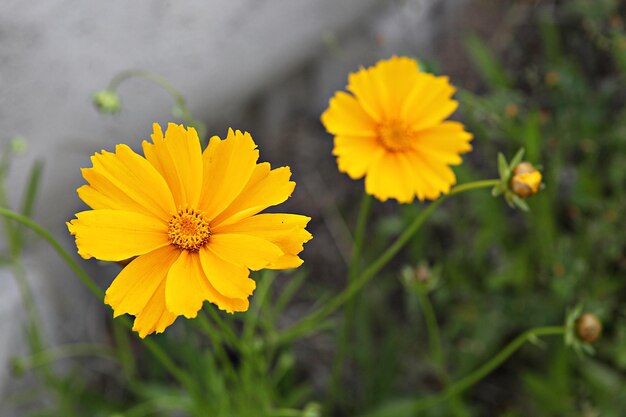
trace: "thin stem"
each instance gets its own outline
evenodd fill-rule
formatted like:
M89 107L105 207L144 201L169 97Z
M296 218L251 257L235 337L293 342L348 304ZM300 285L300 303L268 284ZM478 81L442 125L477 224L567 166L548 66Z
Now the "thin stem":
M240 346L239 339L231 327L225 323L219 312L211 306L205 308L205 310L213 320L220 329L226 341L235 349L239 350Z
M420 283L415 286L415 289L425 322L428 338L430 355L438 370L441 375L445 375L446 373L439 328L437 320L433 306L428 296L427 291L424 285Z
M372 197L364 192L360 206L358 215L354 237L353 249L348 277L348 283L353 282L358 272L363 244L367 223L367 221L372 202Z
M180 112L179 116L175 113L174 115L181 118L184 122L191 126L197 128L199 137L203 142L206 131L205 126L199 121L194 118L188 106L185 96L165 78L148 70L136 69L121 71L112 79L109 85L109 90L116 91L120 84L126 80L136 77L143 78L152 82L159 86L173 97Z
M37 223L25 216L0 206L0 216L15 220L32 230L44 239L49 244L74 272L83 283L99 300L103 299L104 295L101 289L93 282L89 276L73 259L69 254L54 238L49 232ZM199 390L194 382L186 373L176 366L172 360L162 348L151 339L142 339L143 343L146 347L155 357L181 384L185 385L190 392L200 396ZM121 317L117 319L127 327L133 327L127 317Z
M118 321L113 321L112 326L113 337L116 349L115 350L117 354L125 376L127 380L132 382L135 377L136 371L136 364L130 341L128 332L126 330L124 325Z
M8 208L9 206L7 195L5 188L5 177L10 167L10 161L9 157L10 155L9 145L7 143L6 150L0 156L0 208ZM3 218L5 235L7 236L7 241L9 248L10 258L12 259L18 256L20 248L19 243L14 225L9 218Z
M7 209L3 207L0 207L0 215L6 218L15 220L32 230L50 244L57 253L66 263L84 284L97 298L102 299L104 295L102 291L73 259L48 231L29 218L20 214Z
M121 83L131 78L137 77L146 79L156 84L170 94L178 104L185 104L186 100L183 94L177 89L165 78L148 70L136 69L129 69L131 70L126 70L119 73L112 79L109 85L109 90L116 91Z
M348 349L350 338L350 323L352 323L356 307L356 297L346 304L345 316L342 324L342 328L338 336L338 347L332 368L330 390L328 397L328 405L332 404L337 398L342 398L341 392L342 392L341 376ZM367 193L363 193L359 209L353 241L353 247L350 264L348 272L348 286L354 281L361 265L361 255L368 217L371 208L372 198Z
M535 341L539 336L561 335L566 332L565 326L549 326L530 329L519 335L488 361L473 372L454 383L440 393L435 395L405 402L395 404L391 406L382 408L369 414L365 417L379 417L393 415L401 416L414 414L432 407L439 404L452 397L458 395L471 387L495 370L497 368L525 344L530 341Z
M483 188L489 188L498 184L500 180L482 180L456 186L446 195L433 202L420 213L398 238L344 290L338 294L325 305L319 309L311 313L299 322L288 328L278 337L278 341L283 343L291 340L314 329L316 324L320 322L339 308L349 300L387 264L408 242L435 210L440 205L450 197L463 192Z
M200 328L210 339L214 349L215 354L222 365L223 370L233 378L235 375L235 371L232 362L229 357L226 350L225 351L223 340L219 332L216 332L203 310L197 316L196 320Z
M447 388L450 384L450 379L446 367L442 346L439 326L434 308L429 296L428 291L425 285L421 283L417 283L414 288L417 295L420 306L426 325L430 356L434 363L437 371L444 387ZM451 410L455 416L463 416L467 414L463 408L460 398L456 397L451 399Z
M43 366L64 358L87 356L92 357L98 357L111 360L116 361L116 356L113 350L97 344L81 343L76 343L78 344L67 345L38 352L34 354L29 358L25 358L22 364L24 370Z
M252 307L245 316L241 336L243 344L247 346L252 346L253 342L254 334L257 329L258 324L264 304L267 300L269 295L271 285L275 277L275 275L267 270L263 272L262 278L257 286L254 299L254 303Z

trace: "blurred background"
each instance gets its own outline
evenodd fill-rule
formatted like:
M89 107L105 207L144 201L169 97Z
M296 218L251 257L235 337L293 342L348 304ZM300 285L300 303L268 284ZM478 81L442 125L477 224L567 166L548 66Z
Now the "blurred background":
M284 210L310 215L313 240L304 247L305 266L295 275L283 272L273 278L271 298L292 291L279 310L257 313L267 328L279 329L301 318L314 304L344 287L353 229L363 185L336 171L331 139L318 120L334 92L346 86L348 73L395 54L416 57L427 71L449 76L461 105L455 116L475 135L474 149L455 170L460 182L497 177L497 152L510 156L524 146L527 160L542 166L546 190L528 200L530 213L516 211L484 191L449 200L394 262L368 286L357 302L350 327L352 338L339 375L330 374L337 357L336 335L325 331L268 354L269 367L281 377L247 376L245 381L220 380L220 369L212 369L211 396L227 395L237 406L221 403L210 415L265 416L261 403L316 412L310 404L324 404L328 415L359 416L384 405L441 390L448 381L469 373L518 333L530 327L562 323L567 309L581 303L601 318L605 331L593 357L579 357L558 339L525 348L485 380L454 401L423 412L423 416L623 416L626 411L626 309L624 305L626 264L626 7L621 0L279 0L86 2L2 0L0 18L0 139L3 147L18 136L28 147L13 158L5 181L10 207L20 207L35 160L44 164L33 216L74 253L64 222L84 208L74 190L83 183L79 168L89 166L89 155L125 142L138 151L141 140L149 137L152 122L178 121L171 95L143 78L128 79L118 89L123 109L115 115L101 115L91 103L94 92L104 89L119 71L144 68L164 77L183 94L194 117L206 124L208 135L224 136L229 127L249 131L261 149L261 160L291 167L297 188ZM61 377L51 385L31 371L16 372L14 357L28 357L22 302L10 268L0 267L0 416L190 415L178 411L122 412L161 395L183 410L184 396L130 337L137 358L137 373L147 388L139 393L119 381L119 364L94 358L54 362ZM22 259L42 317L46 344L111 343L110 310L91 297L52 250L29 233ZM424 206L377 202L367 230L378 239L367 240L365 259L374 259ZM446 372L442 374L429 355L419 300L402 285L402 268L428 282L429 295L440 323ZM185 334L187 324L178 323L173 335L154 338L189 366L194 366L204 344L177 348L174 338ZM119 268L83 261L102 288L107 287ZM233 352L233 362L245 370L244 357ZM7 252L6 240L0 240L0 251ZM252 400L251 388L264 399Z

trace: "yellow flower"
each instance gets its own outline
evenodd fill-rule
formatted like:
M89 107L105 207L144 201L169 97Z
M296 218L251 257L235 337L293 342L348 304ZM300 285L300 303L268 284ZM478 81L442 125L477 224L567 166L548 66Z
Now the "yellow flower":
M164 137L160 125L154 124L153 143L142 142L145 159L125 145L118 145L114 153L103 151L90 158L94 167L81 170L88 183L77 190L81 199L93 209L76 214L76 218L67 224L70 232L75 236L79 254L86 259L93 257L107 261L122 261L134 258L117 276L106 292L105 302L113 308L115 317L127 313L136 316L133 328L142 338L153 332L163 332L178 316L195 317L206 299L227 312L246 311L249 305L248 298L257 286L249 276L249 270L294 268L303 262L298 256L311 235L304 229L310 217L292 214L257 214L268 207L282 203L289 198L294 188L289 167L271 169L268 163L257 163L258 151L251 135L230 129L225 141L214 135L203 153L196 130L170 123Z
M347 88L351 94L342 91L335 93L321 119L328 132L335 135L333 154L337 156L338 169L354 179L365 177L365 191L383 201L393 197L403 203L411 203L416 195L420 200L435 199L442 193L447 193L456 180L455 176L449 165L461 164L460 154L471 150L472 135L465 131L462 123L443 120L457 109L458 103L449 97L456 91L448 82L448 78L420 72L416 60L404 57L393 57L388 60L378 62L375 66L350 74Z

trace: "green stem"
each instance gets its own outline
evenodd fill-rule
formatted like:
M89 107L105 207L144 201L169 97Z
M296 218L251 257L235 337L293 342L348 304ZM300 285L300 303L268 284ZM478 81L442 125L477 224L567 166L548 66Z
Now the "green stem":
M205 310L213 320L222 332L225 341L227 341L234 349L240 350L240 342L239 338L230 326L224 322L224 319L220 316L220 312L212 306L207 306L209 307L205 307Z
M275 276L271 271L265 270L262 274L261 278L258 282L257 288L255 292L254 303L244 317L243 327L241 333L242 344L246 346L253 346L255 332L256 332L264 305L268 298L271 286Z
M116 91L120 84L125 81L134 77L143 78L154 83L164 90L172 96L181 112L180 117L187 124L197 128L199 137L203 142L206 131L205 126L200 122L194 118L187 104L186 97L165 78L148 70L136 69L121 71L110 82L108 89L112 91Z
M366 230L368 216L369 214L372 202L372 197L364 192L360 206L356 226L354 237L354 243L351 261L348 276L348 283L351 283L355 278L358 272L360 261L363 242Z
M91 279L47 230L29 218L20 214L7 209L3 207L0 207L0 215L6 218L15 220L34 231L48 243L66 263L90 291L99 299L103 299L103 292Z
M93 282L89 276L74 260L69 254L54 238L49 232L37 223L25 216L0 206L0 216L15 220L34 231L48 243L66 263L84 284L99 300L103 299L104 295L101 289ZM143 343L146 347L165 368L182 384L192 393L200 395L199 389L194 382L185 372L178 368L164 350L151 339L142 339ZM127 328L133 328L127 317L121 317L117 319L122 322Z
M311 313L299 322L288 328L278 337L278 342L284 343L292 340L296 337L314 330L316 325L339 308L348 301L380 271L408 242L435 210L440 205L450 197L463 192L483 188L490 188L500 183L499 179L492 180L482 180L456 186L446 195L433 202L420 213L398 238L395 242L391 245L344 290L319 309Z
M136 373L136 365L135 358L133 353L129 335L124 325L118 321L113 321L112 326L113 337L116 349L115 349L123 370L125 378L133 383Z
M21 370L25 371L29 369L43 366L65 358L87 356L94 357L98 357L115 361L116 357L115 352L111 349L97 344L77 343L78 344L67 345L38 352L34 354L29 358L25 358Z
M437 319L433 305L430 300L426 286L421 283L416 283L415 289L426 325L429 347L430 356L434 363L437 371L444 387L447 388L450 383L450 379L446 367L441 341L440 331ZM451 399L451 411L456 416L463 416L468 415L463 408L460 398L456 397Z
M5 178L10 167L10 160L9 158L10 154L9 145L7 144L5 151L0 156L0 208L8 208L9 206L7 195L5 188ZM20 248L19 243L14 225L8 218L3 218L5 235L7 236L7 241L9 248L10 258L13 259L19 256L19 252Z
M444 359L442 351L441 341L439 327L433 306L428 296L426 288L423 284L420 283L415 286L415 291L418 297L418 299L426 325L430 355L438 371L441 375L446 375Z
M143 78L152 82L159 86L173 97L177 103L182 104L186 109L186 100L184 95L169 82L166 78L147 70L135 69L123 71L117 74L111 81L108 89L115 92L121 83L129 79L137 77L139 78Z
M346 306L346 313L342 325L342 329L338 336L338 346L334 361L332 368L330 389L328 397L328 403L326 408L330 410L330 405L338 398L342 398L343 387L341 383L341 375L348 350L350 338L350 325L353 321L356 305L356 299L353 298ZM358 272L361 261L361 254L367 223L372 201L372 197L364 192L359 209L353 242L353 247L350 264L348 272L348 286L354 281Z
M216 332L212 325L202 310L201 310L196 319L196 321L201 329L207 336L210 339L214 349L214 352L217 358L221 363L223 371L234 378L235 376L235 370L231 361L224 347L224 342L220 334Z
M369 417L380 417L392 415L399 417L405 415L413 415L419 412L427 409L439 404L450 398L460 394L474 385L492 372L525 344L530 341L535 341L539 336L560 335L564 334L566 330L564 326L549 326L547 327L541 327L528 330L518 336L487 362L473 372L454 383L440 393L432 396L395 404L391 406L382 408L374 412L366 415Z

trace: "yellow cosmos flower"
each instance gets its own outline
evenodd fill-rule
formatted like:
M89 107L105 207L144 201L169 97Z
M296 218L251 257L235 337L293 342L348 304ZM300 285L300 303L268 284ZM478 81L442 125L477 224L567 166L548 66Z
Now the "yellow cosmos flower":
M338 169L354 179L365 177L366 192L383 201L393 198L403 203L411 203L416 195L420 200L435 199L442 193L447 193L457 179L449 166L462 163L460 154L471 150L472 135L465 131L462 123L443 120L457 109L458 103L450 98L455 90L448 82L448 78L420 72L416 61L405 57L393 57L350 75L347 88L350 93L340 91L335 94L321 119L328 132L335 136L333 154L337 156Z
M249 278L249 270L294 268L303 263L298 255L311 236L305 229L310 217L292 214L259 214L262 210L286 201L295 187L288 167L271 169L269 163L256 163L259 155L256 145L249 134L230 130L225 141L214 135L203 153L196 131L170 123L164 137L159 125L155 124L151 143L143 141L144 158L125 145L118 145L114 153L103 151L90 158L94 167L81 170L88 183L77 190L81 199L93 209L76 214L76 218L67 224L82 257L111 261L133 260L119 273L106 292L105 302L113 308L115 317L126 313L136 316L133 328L142 338L153 332L163 332L178 316L195 317L206 299L227 312L246 311L249 305L248 298L255 289L255 282Z

